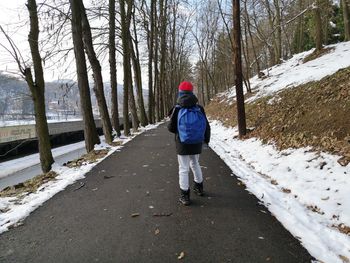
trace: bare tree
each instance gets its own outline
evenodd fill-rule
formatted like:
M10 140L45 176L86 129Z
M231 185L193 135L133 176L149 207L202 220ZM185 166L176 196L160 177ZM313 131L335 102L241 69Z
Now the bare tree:
M123 107L124 129L124 135L128 136L130 134L129 113L129 92L132 92L132 83L131 79L132 77L131 71L130 56L130 28L133 0L119 0L120 13L121 21L121 32L123 51L123 60L124 82L124 92ZM125 8L125 2L127 5L127 11Z
M94 91L96 96L97 102L99 109L103 130L105 137L106 142L110 144L113 140L112 135L112 127L107 107L103 86L103 80L101 70L101 66L94 49L90 25L86 14L84 5L82 0L78 0L80 8L83 38L84 47L90 63L93 72L94 86Z
M51 147L48 128L46 115L45 104L45 86L44 75L42 65L42 61L39 50L38 41L39 34L39 30L36 0L28 0L27 7L29 12L30 18L30 31L28 37L33 63L35 80L33 79L32 74L30 68L25 68L24 71L25 78L31 91L33 99L35 112L36 129L38 138L40 159L41 165L43 172L48 172L51 168L52 163L54 162L51 151Z
M234 26L233 31L234 37L233 46L234 54L235 76L236 99L237 103L237 116L238 122L239 136L244 136L246 133L246 121L245 114L244 97L243 90L242 75L243 77L242 70L241 45L241 36L240 13L240 0L233 0L233 24Z
M136 19L135 11L136 9L134 5L134 9L132 13L133 29L133 38L129 40L132 42L130 43L131 47L131 59L133 68L134 76L134 82L136 86L137 98L138 105L140 116L140 121L142 126L146 126L148 124L148 120L147 115L145 109L143 96L142 81L141 68L140 61L139 46L138 48L139 43L137 30Z
M198 49L199 57L204 74L204 82L206 97L206 101L209 102L214 93L216 86L215 80L213 76L212 66L212 57L213 51L215 44L216 35L218 32L218 26L219 16L217 12L215 12L216 4L215 6L214 2L209 1L205 7L197 7L201 8L195 21L196 25L195 30L191 31Z
M95 124L93 116L92 109L90 93L87 71L84 49L82 27L81 20L82 22L82 17L80 5L78 1L74 0L70 0L70 2L72 13L72 18L71 22L72 26L72 34L76 64L79 91L83 117L84 125L84 131L85 145L87 152L89 152L94 149L94 145L100 143Z
M30 31L28 37L33 64L34 72L34 79L31 70L31 68L22 63L20 57L17 53L18 50L14 44L2 28L1 29L6 36L12 48L14 53L13 55L27 83L31 93L34 104L36 133L37 133L40 160L42 171L46 173L51 170L52 165L54 161L52 156L51 147L46 115L45 102L45 84L42 63L42 59L39 50L39 27L37 5L35 0L28 0L27 4L27 8L29 12L30 20Z
M42 170L45 173L50 171L53 163L54 162L51 150L50 138L47 121L45 105L45 87L44 74L42 64L42 59L39 50L39 27L37 5L35 0L28 0L26 5L29 12L30 22L30 31L28 36L28 40L30 48L34 71L34 78L32 74L31 68L26 65L16 45L0 25L0 29L10 44L10 49L6 48L3 44L0 44L2 46L9 52L17 64L20 71L26 81L29 88L34 105L35 117L35 124L38 141L40 161Z
M121 136L119 118L118 104L117 81L116 57L116 49L115 44L116 46L115 39L116 35L115 30L116 32L115 17L115 7L116 3L115 0L109 0L109 54L110 74L111 96L111 108L112 122L115 130L117 134L117 136Z

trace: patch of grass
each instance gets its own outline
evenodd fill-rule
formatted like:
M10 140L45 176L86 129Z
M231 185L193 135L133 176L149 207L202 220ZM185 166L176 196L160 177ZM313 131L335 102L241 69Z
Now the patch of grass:
M307 56L303 59L303 63L305 63L311 61L320 57L334 50L333 46L332 48L323 48L320 50L319 51L315 50L314 52Z
M272 140L281 149L311 146L316 150L325 151L343 156L342 165L347 165L350 158L350 68L340 70L334 74L316 82L312 82L296 87L287 89L278 93L273 97L264 97L246 105L247 126L255 129L245 137L258 137L266 143ZM211 118L220 120L227 126L236 126L236 107L234 101L231 106L224 102L221 103L219 99L215 99L206 108L207 115Z
M75 159L64 164L64 166L66 166L70 168L79 167L80 167L83 165L97 162L100 159L107 155L109 151L109 149L104 149L102 150L93 150L83 155L79 158Z
M20 183L16 185L7 187L1 191L0 192L0 197L11 197L20 196L24 194L29 194L37 191L38 188L45 183L49 181L55 180L55 179L58 174L53 171L47 172L49 173L39 175L22 183Z
M349 236L350 236L350 227L345 225L346 224L338 224L340 225L335 226L337 225L333 225L333 227L337 228L340 232Z

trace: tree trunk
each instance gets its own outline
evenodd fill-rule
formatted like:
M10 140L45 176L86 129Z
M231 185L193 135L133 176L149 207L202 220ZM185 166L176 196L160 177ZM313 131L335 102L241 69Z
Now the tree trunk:
M297 45L297 53L301 53L303 51L304 41L304 17L305 16L301 15L298 20L298 28ZM303 10L303 0L299 0L299 11L302 12Z
M254 57L256 65L257 65L257 73L259 76L260 68L260 64L255 47L253 38L250 24L250 20L248 12L247 4L247 0L246 2L245 0L244 5L245 14L246 18L247 28L248 31L251 44Z
M121 134L120 129L119 116L118 103L117 80L116 58L115 35L116 26L115 25L115 0L109 0L109 54L110 74L111 96L111 109L112 123L114 128L119 138Z
M129 93L131 89L130 82L132 75L131 76L130 55L130 48L129 44L130 32L130 27L132 4L132 0L123 1L125 0L119 0L120 9L121 23L122 47L123 45L123 60L124 82L124 86L123 91L124 89L123 100L123 107L124 129L124 135L126 136L130 135L129 112L129 103L128 105L129 97ZM125 1L128 6L127 13L125 10Z
M158 123L161 120L160 115L160 94L159 79L158 60L158 51L159 45L158 34L158 30L156 25L155 27L154 36L155 43L154 52L154 60L153 58L154 64L154 86L155 106L155 111L156 109L155 116ZM155 21L155 25L157 24L157 21Z
M104 93L103 82L100 63L93 48L93 44L90 25L88 20L82 0L75 0L79 1L81 12L82 21L81 19L82 26L83 40L85 50L91 65L93 73L94 84L94 91L96 96L97 102L99 109L105 140L109 144L111 144L113 139L112 136L112 127L109 115L105 97Z
M160 64L160 78L159 82L160 92L160 102L159 100L160 108L160 113L161 119L163 119L165 115L166 106L165 105L165 86L166 88L165 80L166 76L165 75L165 67L167 52L166 47L166 43L167 39L166 39L167 17L167 0L160 0L160 32L160 57L161 55Z
M316 5L314 8L314 14L315 32L315 39L316 51L320 51L322 48L323 41L322 36L323 36L322 29L322 24L321 11L319 7L320 5L320 1L318 0L316 0Z
M202 97L202 102L204 107L206 104L205 96L204 81L204 76L203 78L204 73L203 64L200 60L200 77L201 81Z
M70 0L70 2L72 13L72 18L71 22L72 26L72 34L74 47L74 51L76 63L78 84L82 111L84 124L84 131L85 145L87 152L89 152L94 149L94 145L100 143L95 124L93 116L90 93L87 71L85 56L84 51L84 46L82 38L82 27L81 23L82 19L80 6L78 1L74 0Z
M282 53L282 25L281 12L280 8L279 3L280 0L274 0L274 4L276 12L276 24L277 30L276 28L277 33L276 40L276 64L277 64L281 63Z
M269 63L271 67L272 66L276 64L276 60L277 49L276 38L274 28L274 20L272 11L270 6L270 2L269 0L265 0L265 5L267 9L268 13L268 19L271 30L272 30L271 37L273 41L273 47L269 46L270 59Z
M128 93L129 95L129 102L131 113L132 127L134 132L137 132L139 125L139 121L137 113L137 111L134 94L132 82L132 80L130 77L129 82L130 82L129 85L130 88ZM130 67L130 62L129 65ZM131 67L130 70L131 72Z
M242 69L241 46L241 40L240 17L240 5L239 0L233 0L233 24L234 26L233 31L234 37L233 46L234 56L235 76L236 94L237 106L237 110L238 128L240 137L246 135L246 122L245 111L244 98L242 80Z
M41 58L38 45L39 31L37 8L36 0L28 0L27 6L30 17L30 31L28 37L33 63L35 78L34 82L30 68L26 68L24 72L25 78L31 92L34 104L35 114L36 130L37 134L41 167L43 172L45 173L50 171L53 163L54 162L52 154L48 127L47 122L45 104L45 84Z
M349 41L350 39L350 14L349 16L350 11L349 7L348 0L341 0L342 4L343 14L344 25L344 29L345 41Z
M132 42L132 40L130 37L131 56L134 74L135 83L136 87L137 95L138 106L140 114L140 121L142 126L146 126L148 123L147 115L145 110L143 94L141 69L139 56L138 45L138 41L136 29L136 23L135 14L133 14L134 31L134 35L135 49Z
M244 82L246 86L247 93L251 93L250 78L250 60L248 46L248 40L247 25L245 25L244 28L245 40L245 44L244 42L240 44L243 44L242 48L243 52L243 56L245 60L245 75Z
M150 27L148 41L148 46L149 50L148 55L148 89L149 94L148 105L148 118L150 123L153 124L155 121L155 116L154 107L153 78L153 70L154 40L155 20L154 18L155 14L155 10L154 10L156 5L155 1L151 1L150 20Z

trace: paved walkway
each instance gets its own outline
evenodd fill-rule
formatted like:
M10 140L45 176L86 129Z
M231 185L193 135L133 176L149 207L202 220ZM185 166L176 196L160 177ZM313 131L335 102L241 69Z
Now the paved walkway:
M0 235L0 262L18 263L23 262L47 263L56 262L68 263L81 262L179 262L178 257L181 251L185 253L184 262L242 262L246 263L267 262L311 262L311 257L298 241L289 234L274 217L269 214L266 209L258 204L258 200L238 185L235 177L230 176L231 171L219 157L210 149L204 150L200 160L203 167L206 197L193 196L191 206L183 207L177 202L179 194L177 172L177 163L173 135L168 133L165 124L137 137L126 145L120 153L115 153L94 168L84 180L86 186L74 192L79 182L71 186L55 196L34 212L24 221L24 225ZM104 175L114 175L109 179L104 179ZM131 217L136 212L139 216Z

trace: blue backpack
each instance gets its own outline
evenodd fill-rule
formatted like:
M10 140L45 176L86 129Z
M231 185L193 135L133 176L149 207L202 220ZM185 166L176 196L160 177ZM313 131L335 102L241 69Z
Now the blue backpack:
M175 107L180 108L178 113L178 117L177 121L178 127L178 131L180 142L186 144L196 144L204 142L204 136L206 128L206 120L204 115L198 105L190 108L183 108L178 105Z

